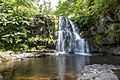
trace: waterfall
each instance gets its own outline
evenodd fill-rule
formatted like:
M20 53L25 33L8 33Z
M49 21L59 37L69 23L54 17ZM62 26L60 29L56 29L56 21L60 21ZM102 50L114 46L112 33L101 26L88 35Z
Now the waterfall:
M83 53L81 54L89 53L89 49L87 41L85 39L81 38L81 34L79 35L76 30L75 27L74 23L69 19L64 17L59 17L59 29L58 34L57 47L57 51L60 53L70 53L79 54Z

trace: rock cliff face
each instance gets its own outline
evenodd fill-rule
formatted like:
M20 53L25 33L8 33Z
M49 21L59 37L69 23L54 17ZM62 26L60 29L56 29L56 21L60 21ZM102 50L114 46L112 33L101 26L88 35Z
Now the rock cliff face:
M55 39L56 35L55 26L55 21L53 20L55 20L54 16L45 15L39 14L35 14L33 17L33 18L30 24L29 30L30 32L29 37L32 37L37 38L35 37L39 38L36 42L34 41L33 43L29 43L31 47L32 46L33 46L37 48L41 48L38 46L42 46L46 48L55 49Z
M30 28L29 28L31 32L32 36L39 35L41 35L45 37L45 38L48 37L49 37L50 33L50 31L52 31L54 27L53 27L55 24L53 20L52 22L52 17L47 15L37 14L36 13L33 17L32 22L30 24ZM54 34L54 33L53 32L53 34Z
M87 32L86 30L86 33L89 33L87 37L90 43L91 51L91 52L104 53L106 54L107 53L111 54L120 55L120 15L110 14L105 15L107 16L98 16L96 19L95 26L91 27L90 28Z
M83 35L84 37L85 35L86 40L90 41L89 42L89 46L90 46L91 53L102 53L109 54L120 55L120 14L107 13L106 15L102 16L101 15L97 16L96 17L96 21L95 19L94 25L87 25L88 27L83 26L87 29L79 28ZM55 24L53 20L53 23L50 17L51 16L44 17L46 16L36 15L35 15L33 19L33 21L31 25L30 24L30 29L32 36L39 35L41 35L41 37L46 38L52 39L51 38L52 35L53 39L55 39L57 31L56 31L55 27L49 27ZM55 50L55 46L54 44L54 48ZM91 24L93 24L92 22Z

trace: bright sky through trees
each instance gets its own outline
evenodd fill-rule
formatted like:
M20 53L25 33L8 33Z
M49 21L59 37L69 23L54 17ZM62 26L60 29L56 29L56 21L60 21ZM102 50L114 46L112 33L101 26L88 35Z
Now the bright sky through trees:
M51 3L51 7L54 9L56 9L57 6L59 1L61 1L59 0L46 0L44 1L49 2L50 1ZM39 4L43 4L44 0L40 0L39 3ZM62 1L64 1L64 0L60 0Z

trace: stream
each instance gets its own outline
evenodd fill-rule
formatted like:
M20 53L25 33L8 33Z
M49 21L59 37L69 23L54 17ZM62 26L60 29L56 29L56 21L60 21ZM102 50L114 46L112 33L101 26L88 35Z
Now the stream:
M75 54L69 54L65 55L51 56L48 56L40 58L34 58L28 59L21 61L12 61L8 62L0 63L0 76L4 77L3 78L3 80L77 80L77 77L80 76L80 72L83 68L85 65L98 64L111 64L116 66L120 66L120 57L114 56L83 56ZM117 73L118 78L120 74L120 73Z

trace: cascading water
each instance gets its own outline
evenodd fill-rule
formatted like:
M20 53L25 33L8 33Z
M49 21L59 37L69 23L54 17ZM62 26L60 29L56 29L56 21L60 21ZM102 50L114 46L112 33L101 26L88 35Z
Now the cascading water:
M88 53L89 53L89 49L88 46L87 41L86 41L82 38L80 36L77 32L75 28L75 26L73 22L69 19L64 17L59 17L59 29L58 36L57 47L57 51L60 53L72 53L79 54L83 53L81 54Z

